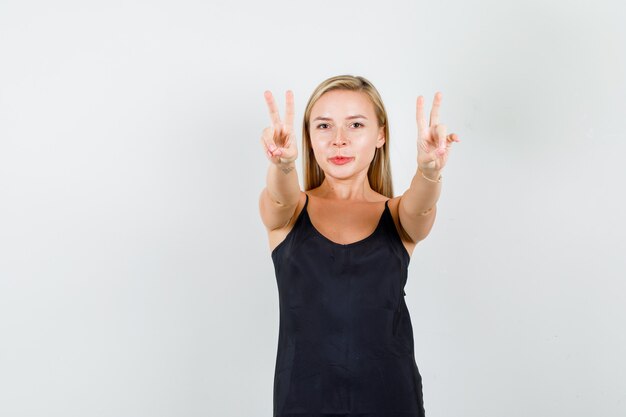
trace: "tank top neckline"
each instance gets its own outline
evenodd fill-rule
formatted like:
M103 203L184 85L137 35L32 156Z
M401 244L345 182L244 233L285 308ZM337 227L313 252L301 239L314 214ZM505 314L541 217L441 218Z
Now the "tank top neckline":
M314 233L328 243L334 246L344 248L348 248L359 245L368 241L374 237L382 227L384 218L386 213L389 210L388 205L389 198L385 202L385 208L380 216L376 227L372 233L364 238L357 241L344 244L335 242L330 239L321 233L313 224L310 217L308 212L308 208L309 196L305 192L306 198L305 204L302 211L303 211L310 226Z

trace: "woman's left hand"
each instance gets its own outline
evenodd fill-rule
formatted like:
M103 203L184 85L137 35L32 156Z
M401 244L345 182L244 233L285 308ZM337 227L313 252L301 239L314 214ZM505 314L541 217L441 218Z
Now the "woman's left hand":
M416 116L418 128L418 168L427 175L432 174L437 175L444 167L448 158L452 142L460 142L456 133L446 134L447 129L445 125L439 124L439 111L442 99L442 94L438 91L435 95L431 112L428 127L426 124L426 120L424 116L424 98L420 95L417 99L417 105Z

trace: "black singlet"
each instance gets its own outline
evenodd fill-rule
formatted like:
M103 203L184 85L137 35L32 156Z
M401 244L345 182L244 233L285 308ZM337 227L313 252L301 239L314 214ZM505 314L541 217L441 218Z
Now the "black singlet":
M311 223L307 210L308 193L305 204L288 236L271 252L278 286L280 315L278 345L274 381L273 417L288 417L354 416L363 417L421 417L425 415L422 390L422 379L415 360L412 326L404 296L410 257L397 232L387 201L375 231L363 240L347 244L338 244L323 236Z

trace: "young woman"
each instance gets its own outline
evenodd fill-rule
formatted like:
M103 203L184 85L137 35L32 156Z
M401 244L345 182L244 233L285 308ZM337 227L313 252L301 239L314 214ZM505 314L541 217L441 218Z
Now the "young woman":
M280 324L274 382L273 417L335 415L369 417L424 417L421 375L416 364L411 320L404 298L410 257L417 243L428 235L435 220L436 206L441 190L441 172L446 163L452 142L460 141L456 134L446 134L446 127L438 122L442 94L436 93L428 125L425 118L423 96L417 98L417 169L409 189L401 196L394 198L389 157L389 128L386 112L379 93L365 77L345 76L329 77L314 90L305 109L302 135L304 191L300 190L295 164L298 154L293 126L294 108L292 91L286 93L286 114L282 120L271 92L264 92L273 125L264 130L261 141L270 162L266 186L261 193L259 204L261 218L267 229L279 292Z

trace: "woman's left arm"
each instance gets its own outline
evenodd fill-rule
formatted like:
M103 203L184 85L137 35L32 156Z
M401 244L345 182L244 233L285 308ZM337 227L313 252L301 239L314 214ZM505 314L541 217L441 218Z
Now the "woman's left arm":
M457 134L446 135L446 126L439 123L439 112L442 96L438 91L435 95L428 127L424 115L424 100L422 96L418 97L416 107L416 117L418 128L418 164L417 171L412 180L409 189L401 196L398 209L400 225L415 243L424 239L429 233L433 226L436 213L436 205L441 192L441 172L447 161L452 142L460 142Z

